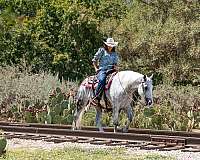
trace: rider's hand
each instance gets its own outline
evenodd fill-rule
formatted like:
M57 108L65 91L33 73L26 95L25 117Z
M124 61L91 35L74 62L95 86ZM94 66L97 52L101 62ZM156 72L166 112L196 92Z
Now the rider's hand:
M117 65L114 65L113 68L115 71L118 71L119 69Z
M93 62L93 65L96 73L100 72L99 71L99 68L96 62Z
M100 70L98 68L95 68L96 75Z

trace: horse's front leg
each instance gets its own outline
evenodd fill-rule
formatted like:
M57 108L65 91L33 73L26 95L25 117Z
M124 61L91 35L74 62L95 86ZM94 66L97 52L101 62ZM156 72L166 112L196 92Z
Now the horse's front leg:
M125 126L122 130L122 132L128 132L129 127L131 122L132 122L133 117L133 113L131 105L129 104L128 108L126 110L127 117L127 121Z
M98 105L96 108L96 125L99 129L99 131L103 131L102 125L101 122L102 114L102 110L100 106Z
M117 131L117 128L119 124L119 120L118 122L119 116L119 107L116 106L118 105L114 106L113 107L113 121L114 129L114 133L118 132Z

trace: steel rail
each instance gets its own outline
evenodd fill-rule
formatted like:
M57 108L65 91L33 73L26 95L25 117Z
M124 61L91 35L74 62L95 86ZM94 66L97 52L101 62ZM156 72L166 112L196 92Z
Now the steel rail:
M128 133L141 134L159 135L174 136L187 137L191 137L200 138L200 132L193 132L179 131L161 130L143 129L134 128L130 128L128 132ZM47 128L71 130L72 126L70 125L51 124L47 124L29 123L18 123L4 122L0 121L0 125L3 126L13 126L30 127L43 128ZM98 128L90 126L84 126L80 128L82 129L80 130L87 131L98 131ZM112 127L104 127L104 133L107 132L112 132L114 131ZM119 132L121 132L120 129Z
M113 128L105 128L105 132L101 132L97 131L97 128L93 127L85 127L84 126L82 130L74 130L76 131L71 130L71 126L63 125L54 125L50 124L46 125L46 124L18 123L0 122L0 129L6 132L11 132L32 133L41 134L56 135L71 136L84 137L88 137L110 139L129 140L130 141L152 141L152 139L162 140L163 139L171 141L173 140L174 138L175 142L180 140L180 141L184 139L185 140L185 144L200 144L200 133L187 132L183 132L177 131L176 132L170 131L148 130L150 129L130 129L128 133L123 133L119 132L117 133L113 133Z
M88 137L110 139L129 140L148 141L150 141L151 137L151 135L145 134L141 134L125 133L121 133L103 132L95 131L77 130L66 129L44 128L30 127L12 126L4 126L0 125L0 129L6 132L10 132L27 133L41 134L56 135L68 136L81 137Z

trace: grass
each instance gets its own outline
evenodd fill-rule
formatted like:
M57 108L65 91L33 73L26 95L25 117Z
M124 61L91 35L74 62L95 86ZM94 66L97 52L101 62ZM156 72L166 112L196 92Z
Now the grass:
M111 149L107 150L103 149L98 149L86 150L78 148L65 148L65 149L45 150L30 150L20 149L10 150L4 155L0 157L0 160L51 160L174 160L174 158L150 153L152 154L127 154L123 148Z

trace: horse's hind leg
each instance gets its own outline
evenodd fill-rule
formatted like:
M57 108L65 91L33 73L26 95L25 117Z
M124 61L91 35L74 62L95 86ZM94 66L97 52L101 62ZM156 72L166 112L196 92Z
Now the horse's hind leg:
M74 115L74 119L72 124L72 128L73 130L78 129L80 129L81 120L83 115L85 111L85 107L82 105L80 105L80 102L77 102Z
M81 120L85 110L84 109L83 107L82 109L78 111L74 117L74 120L72 126L73 130L78 129L80 129L81 124Z
M132 122L133 117L133 113L131 105L130 104L126 110L127 114L127 121L125 126L122 130L122 132L128 132L129 127L131 122Z
M97 107L96 108L96 125L99 129L99 131L103 131L103 130L101 122L102 114L102 110L99 106Z

